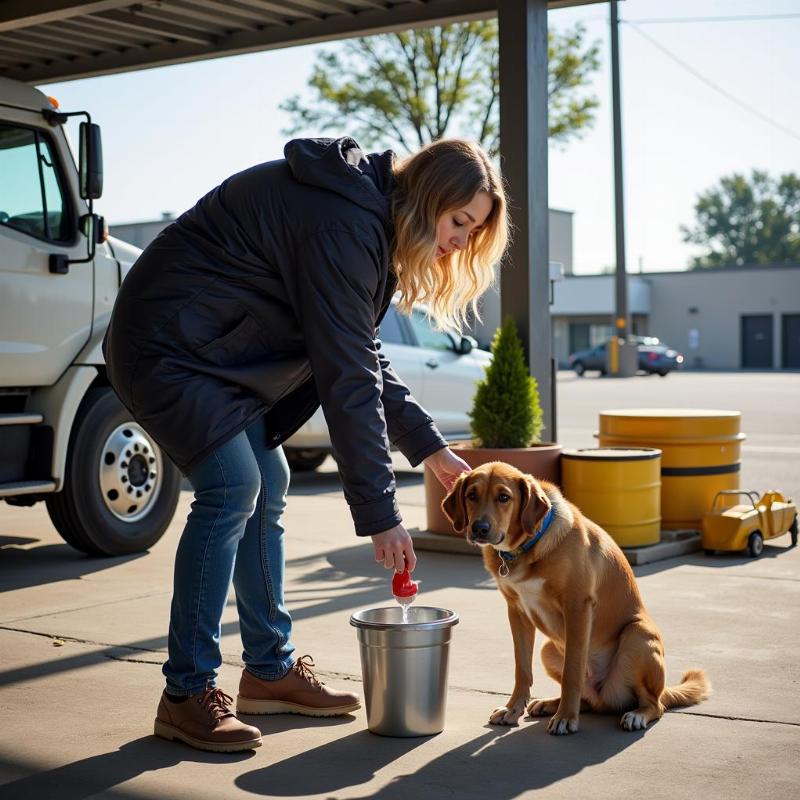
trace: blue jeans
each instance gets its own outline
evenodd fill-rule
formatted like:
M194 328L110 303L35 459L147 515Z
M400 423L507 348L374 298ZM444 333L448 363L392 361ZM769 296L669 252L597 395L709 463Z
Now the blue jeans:
M284 555L282 516L289 483L289 468L282 448L267 450L265 425L263 417L206 457L187 477L196 493L176 554L168 645L168 659L163 668L169 694L191 695L214 683L221 662L220 643L221 619L232 580L234 585L243 647L243 660L249 672L269 681L283 677L292 667L291 620L283 599Z

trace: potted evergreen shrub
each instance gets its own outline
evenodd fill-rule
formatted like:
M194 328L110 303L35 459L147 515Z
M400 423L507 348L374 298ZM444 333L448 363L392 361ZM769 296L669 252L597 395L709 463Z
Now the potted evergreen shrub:
M513 318L508 317L494 335L492 346L493 359L486 369L485 376L478 384L470 414L473 440L451 444L451 449L473 467L492 461L504 461L512 464L522 471L559 484L561 445L540 441L543 422L537 382L528 372L523 349ZM456 534L440 507L446 493L435 475L425 468L425 486L428 530L437 533Z

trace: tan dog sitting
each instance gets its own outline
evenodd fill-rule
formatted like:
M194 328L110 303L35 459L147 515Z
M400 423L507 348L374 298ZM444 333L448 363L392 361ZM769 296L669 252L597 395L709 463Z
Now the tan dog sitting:
M667 708L697 704L710 694L710 686L701 668L686 671L679 686L665 687L664 645L658 629L645 610L632 570L620 548L604 530L581 514L580 509L565 499L555 485L533 478L504 463L493 461L459 477L441 506L457 531L466 531L467 540L482 547L484 562L507 603L515 656L515 684L507 705L495 709L488 720L493 724L515 725L525 709L530 716L549 716L548 733L559 735L578 731L579 711L624 711L620 724L627 730L644 729L650 721L659 719ZM547 673L561 685L561 697L530 700L534 635L537 628L549 637L540 654Z

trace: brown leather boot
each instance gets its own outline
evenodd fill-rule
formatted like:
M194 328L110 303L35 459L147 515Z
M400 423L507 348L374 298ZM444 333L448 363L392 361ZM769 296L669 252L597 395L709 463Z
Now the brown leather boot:
M198 749L219 752L232 752L252 749L262 745L260 729L244 724L228 709L233 699L217 688L209 688L191 696L188 700L178 703L173 702L163 692L158 708L154 726L155 735L168 740L178 740Z
M265 714L292 713L316 717L326 717L344 715L360 708L360 700L357 694L329 688L315 676L311 669L314 665L313 659L307 655L298 659L289 673L279 680L271 681L261 679L244 670L242 674L236 706L238 714Z

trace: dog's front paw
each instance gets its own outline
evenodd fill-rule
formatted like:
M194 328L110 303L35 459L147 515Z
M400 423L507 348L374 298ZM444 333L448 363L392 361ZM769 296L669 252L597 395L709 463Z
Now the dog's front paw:
M490 715L489 723L493 725L499 725L516 726L520 717L521 717L524 709L524 702L520 701L510 706L503 706L494 709Z
M648 721L645 716L645 715L638 711L629 711L622 716L620 721L621 727L628 731L643 730L647 727Z
M531 717L544 716L549 716L555 713L559 704L559 698L553 699L535 699L528 705L526 713Z
M549 720L547 731L553 735L563 735L577 732L579 727L577 715L569 715L558 712Z

